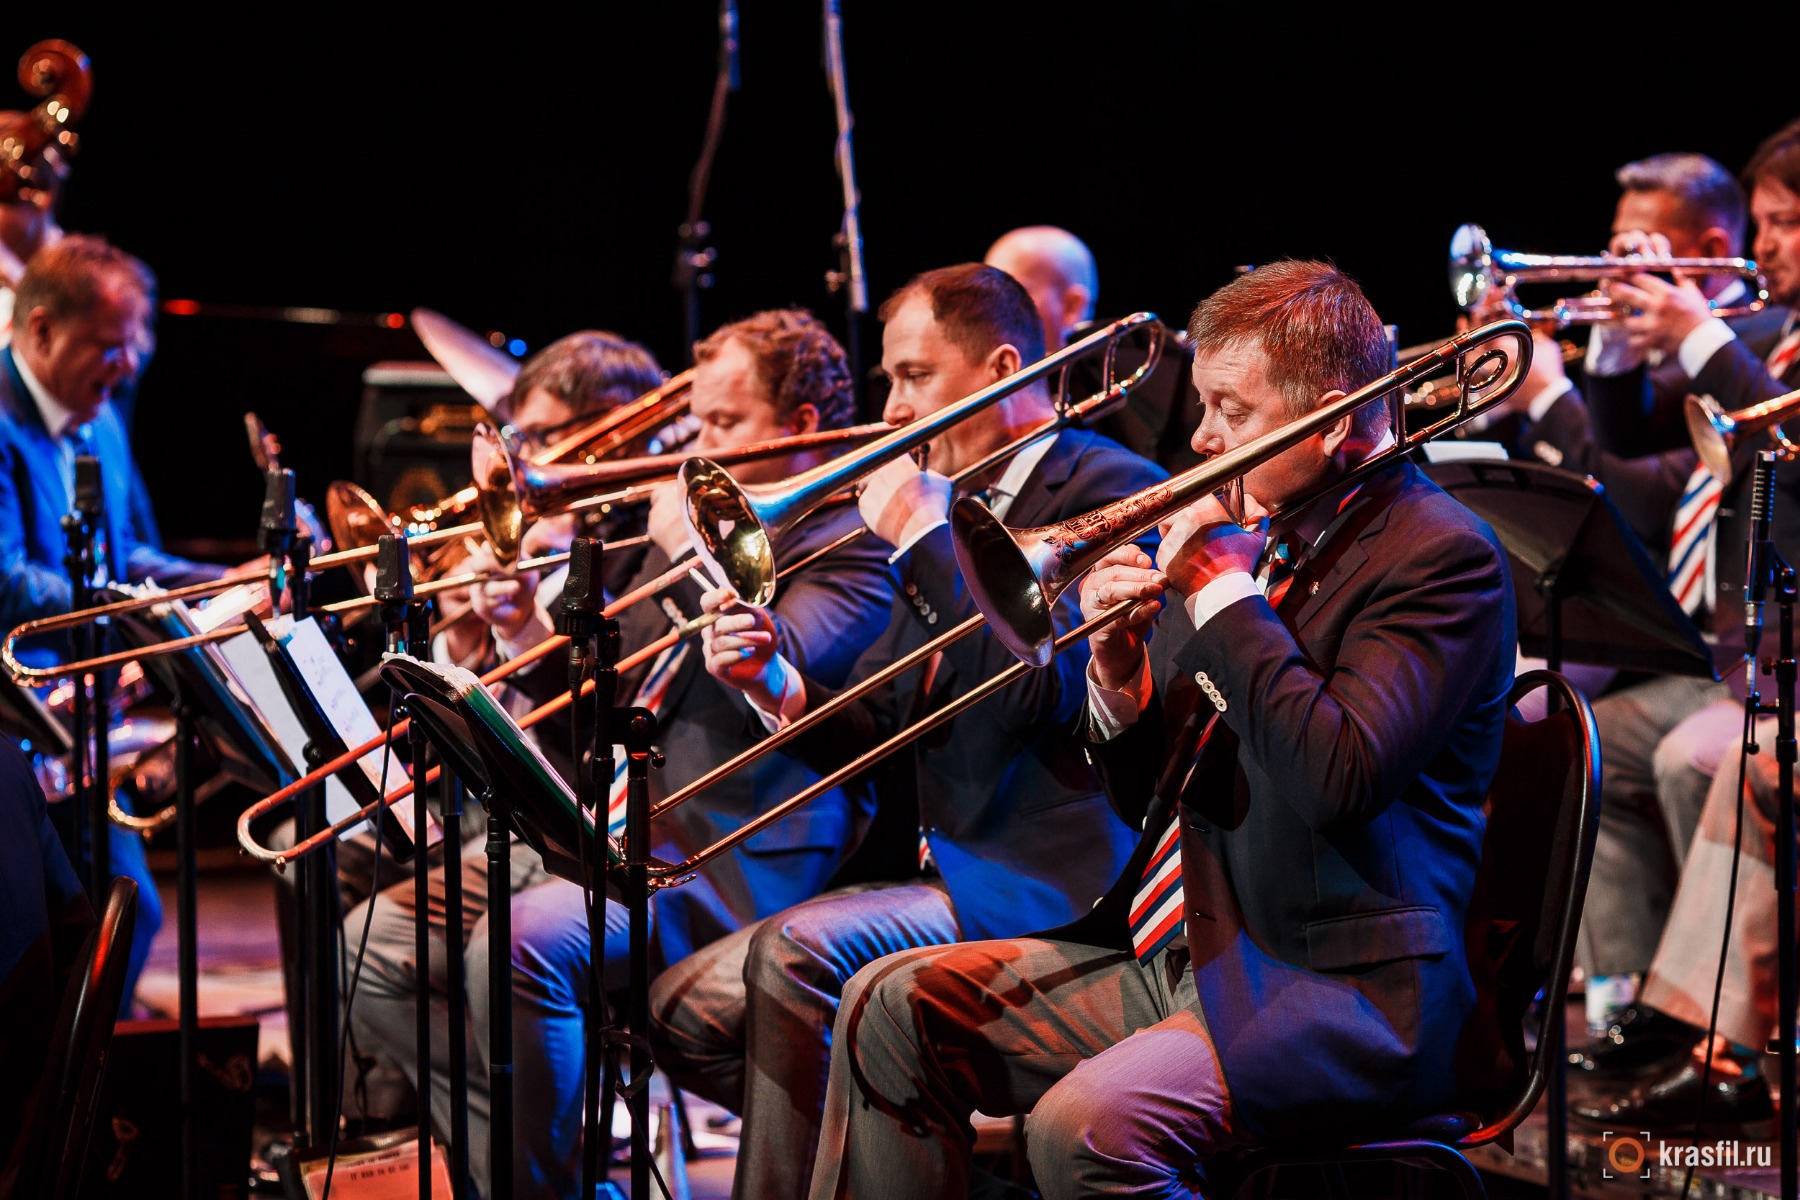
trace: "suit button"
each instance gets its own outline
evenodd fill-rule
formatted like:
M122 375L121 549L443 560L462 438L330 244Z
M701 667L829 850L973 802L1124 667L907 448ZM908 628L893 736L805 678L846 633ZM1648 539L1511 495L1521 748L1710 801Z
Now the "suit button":
M1197 671L1194 676L1194 681L1203 688L1207 688L1211 686L1210 679L1204 671Z
M910 596L915 596L919 593L916 585L909 583L905 585L905 593Z
M935 625L938 621L939 618L937 613L933 612L927 615L927 620L928 624Z

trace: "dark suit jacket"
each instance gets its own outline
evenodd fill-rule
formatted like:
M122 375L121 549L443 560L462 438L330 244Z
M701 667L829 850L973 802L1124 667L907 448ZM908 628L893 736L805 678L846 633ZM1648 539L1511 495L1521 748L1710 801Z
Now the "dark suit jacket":
M1697 378L1689 380L1672 360L1650 373L1641 368L1615 377L1589 376L1587 392L1597 440L1608 450L1619 455L1641 456L1691 445L1685 422L1685 399L1688 394L1709 395L1730 412L1800 387L1800 361L1790 366L1780 381L1771 377L1763 364L1778 340L1790 310L1774 307L1728 322L1739 336L1712 355ZM1738 614L1743 598L1752 468L1755 451L1769 447L1768 437L1745 438L1733 452L1733 478L1723 494L1717 515L1716 614ZM1777 462L1773 538L1782 555L1790 562L1800 561L1800 464ZM1741 622L1726 618L1715 625L1719 638L1715 660L1726 667L1741 657Z
M1371 478L1343 526L1302 566L1277 615L1260 596L1237 601L1195 631L1182 605L1167 604L1152 639L1153 702L1133 726L1091 750L1120 815L1147 830L1124 873L1095 911L1058 935L1126 949L1130 901L1175 797L1153 797L1159 776L1182 780L1200 727L1218 706L1220 718L1180 796L1185 915L1199 998L1238 1114L1258 1136L1355 1134L1357 1127L1456 1105L1499 1081L1458 1076L1459 1052L1492 1064L1498 1030L1478 1028L1475 988L1464 950L1464 922L1481 854L1484 797L1497 763L1517 638L1506 558L1490 528L1405 463ZM1208 679L1220 700L1202 695Z
M830 791L708 864L692 882L663 892L656 899L652 952L663 966L738 928L815 895L862 834L872 803L865 786ZM862 537L793 575L781 574L773 606L781 653L801 668L841 686L860 649L875 639L887 620L894 591L887 547L874 537ZM759 741L762 731L743 696L707 674L698 641L691 642L659 708L660 732L656 742L667 762L650 776L653 803ZM822 774L787 754L773 753L657 819L652 854L674 862L734 831L757 815L816 781ZM812 515L776 543L776 562L782 570L861 524L854 505L843 505ZM671 627L659 600L637 604L620 616L622 646L628 651L652 642ZM529 670L520 685L541 701L567 688L561 663L553 656L542 669ZM652 546L626 588L634 588L669 569L667 556ZM690 617L699 613L699 587L685 579L663 592ZM631 703L649 664L619 678L619 704ZM551 744L567 746L570 732L566 721L543 732Z
M43 1058L65 984L94 915L48 817L45 798L24 756L10 739L0 737L0 1032L0 1138L0 1178L26 1119L27 1108L43 1068Z
M914 743L911 758L920 815L938 869L951 893L965 939L1008 937L1075 917L1101 894L1129 853L1133 835L1110 813L1098 780L1069 731L1085 700L1086 646L1066 652ZM946 649L928 695L920 695L921 670L910 671L790 744L819 768L839 766L918 717L976 686L1015 661L996 639L979 632ZM1037 464L1005 515L1008 526L1037 526L1083 513L1149 486L1164 477L1163 470L1096 433L1065 429ZM915 544L901 565L901 586L889 627L855 665L851 681L865 678L976 612L955 564L949 529L941 526ZM1073 589L1057 605L1055 624L1059 634L1080 622ZM835 689L809 676L808 708L822 704Z
M67 544L60 520L71 508L71 496L61 470L58 453L9 348L0 348L0 625L10 628L25 621L68 611L72 593L64 560ZM101 462L110 577L135 583L152 577L167 588L216 577L222 569L167 555L138 538L132 516L134 487L141 487L123 428L109 405L90 425L93 449Z

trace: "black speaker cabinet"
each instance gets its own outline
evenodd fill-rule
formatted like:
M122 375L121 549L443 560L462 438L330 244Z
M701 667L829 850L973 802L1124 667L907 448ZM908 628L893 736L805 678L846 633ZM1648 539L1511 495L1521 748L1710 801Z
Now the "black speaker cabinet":
M119 1022L112 1041L81 1186L82 1200L111 1200L178 1195L181 1177L181 1147L178 1021L170 1019ZM195 1087L199 1156L199 1200L239 1200L248 1194L259 1028L254 1016L202 1017L198 1030Z
M432 504L468 485L471 475L471 446L475 424L486 414L435 362L377 362L364 371L362 400L355 431L356 480L392 513L414 504Z

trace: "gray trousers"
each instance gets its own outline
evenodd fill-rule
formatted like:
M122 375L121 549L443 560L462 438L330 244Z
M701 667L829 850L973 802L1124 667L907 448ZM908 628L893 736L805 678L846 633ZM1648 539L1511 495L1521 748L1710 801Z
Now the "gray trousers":
M1578 941L1579 961L1590 976L1647 971L1655 954L1722 747L1741 731L1742 709L1725 684L1699 679L1669 676L1654 678L1603 696L1592 703L1600 737L1603 770L1601 820Z
M831 1032L844 986L860 968L898 950L955 943L961 932L951 901L940 880L904 884L868 884L831 891L738 930L666 969L650 990L651 1036L656 1060L675 1084L743 1116L733 1195L739 1198L789 1198L806 1194L832 1062ZM887 1194L925 1197L951 1194L928 1189Z
M1228 1092L1194 987L1184 948L1168 949L1142 966L1130 954L1044 938L969 943L892 955L859 972L847 985L835 1027L825 1117L810 1194L815 1200L843 1197L964 1196L969 1185L973 1111L999 1116L1026 1113L1026 1143L1036 1185L1046 1199L1083 1196L1187 1197L1201 1181L1196 1164L1246 1139L1234 1125Z

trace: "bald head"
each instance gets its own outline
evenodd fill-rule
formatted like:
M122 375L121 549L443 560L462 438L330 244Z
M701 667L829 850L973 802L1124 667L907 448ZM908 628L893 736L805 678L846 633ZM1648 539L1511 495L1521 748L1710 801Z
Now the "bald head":
M1078 238L1066 230L1052 226L1031 226L1015 229L1001 236L988 250L983 262L1011 275L1025 288L1038 312L1044 327L1046 350L1053 351L1064 346L1068 330L1092 318L1098 289L1097 271L1092 251Z

